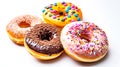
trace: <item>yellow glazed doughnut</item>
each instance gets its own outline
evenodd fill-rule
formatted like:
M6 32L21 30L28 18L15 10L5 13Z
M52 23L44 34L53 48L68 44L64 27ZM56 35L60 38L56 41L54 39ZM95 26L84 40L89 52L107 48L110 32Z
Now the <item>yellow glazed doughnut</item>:
M61 33L61 42L65 51L69 56L78 61L87 62L93 62L97 61L101 59L107 54L108 50L108 40L105 32L96 25L94 23L84 22L80 21L82 22L69 23L71 24L66 25L63 29Z
M62 27L71 22L77 21L81 21L83 19L81 10L79 9L81 8L79 8L73 4L69 2L57 2L59 3L49 4L51 5L44 7L46 8L42 11L43 13L43 17L45 22L51 24Z
M24 15L16 17L15 18L10 21L10 22L6 27L6 29L10 39L14 42L18 44L23 45L24 43L24 39L25 35L27 32L28 31L29 31L31 27L37 24L43 23L42 22L42 20L36 16L28 15Z

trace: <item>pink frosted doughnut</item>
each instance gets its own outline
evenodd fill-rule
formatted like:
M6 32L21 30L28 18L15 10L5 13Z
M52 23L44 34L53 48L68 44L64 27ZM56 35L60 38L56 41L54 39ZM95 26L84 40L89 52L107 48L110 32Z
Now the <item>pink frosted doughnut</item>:
M61 41L63 45L63 47L65 50L65 51L69 56L78 61L87 62L93 62L97 61L101 59L107 54L108 50L108 40L105 32L96 25L93 23L86 22L80 21L82 22L74 22L69 24L64 27L61 33Z

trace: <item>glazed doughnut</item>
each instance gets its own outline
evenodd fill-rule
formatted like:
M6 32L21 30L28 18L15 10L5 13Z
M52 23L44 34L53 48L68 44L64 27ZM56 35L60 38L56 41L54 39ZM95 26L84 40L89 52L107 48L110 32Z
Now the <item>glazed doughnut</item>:
M50 60L56 58L62 54L63 53L63 49L62 45L60 41L60 33L61 29L54 26L46 23L42 23L42 24L35 25L26 35L25 39L24 44L29 53L33 55L34 57L39 59L42 60Z
M38 24L42 23L41 19L36 16L28 15L23 15L21 16L15 17L15 18L10 21L10 22L6 27L7 32L11 40L16 43L22 45L24 44L24 39L26 32L30 30L31 27L37 24Z
M63 47L65 51L69 56L78 61L87 62L93 62L97 61L101 59L107 54L108 50L108 40L105 32L96 25L93 23L86 22L80 21L82 22L69 23L71 24L66 25L63 29L61 33L61 42L63 45Z
M43 13L43 17L45 22L51 24L62 27L71 22L78 21L79 21L83 19L81 10L79 9L81 8L79 8L73 4L69 2L57 2L59 3L49 4L51 5L44 7L46 8L42 11Z

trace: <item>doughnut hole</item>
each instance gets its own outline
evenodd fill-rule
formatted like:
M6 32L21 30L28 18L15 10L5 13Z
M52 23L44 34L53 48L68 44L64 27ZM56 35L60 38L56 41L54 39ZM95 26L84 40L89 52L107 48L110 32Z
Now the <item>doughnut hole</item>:
M44 30L46 31L41 31L39 36L38 34L39 39L41 40L45 40L49 41L53 39L52 31L51 33L49 30Z
M64 6L58 7L56 9L53 10L56 10L56 15L65 16L66 14L65 11L64 11L65 7ZM63 7L64 7L64 8ZM57 10L56 9L57 9Z
M89 36L86 34L81 34L80 38L86 40L88 42L90 42L90 36Z
M63 17L67 15L62 11L57 11L56 14L56 16L62 16L60 17L64 16Z
M81 34L80 38L86 40L88 42L90 42L91 36L93 34L88 34L88 31L84 30L81 32Z
M25 28L30 27L30 24L24 21L23 21L18 24L20 28Z

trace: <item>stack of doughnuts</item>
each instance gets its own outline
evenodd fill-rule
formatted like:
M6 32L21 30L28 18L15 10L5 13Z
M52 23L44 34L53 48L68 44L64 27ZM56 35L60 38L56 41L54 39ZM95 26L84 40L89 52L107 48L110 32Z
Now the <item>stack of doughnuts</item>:
M108 40L106 34L103 30L93 23L89 22L86 22L82 21L83 19L82 13L80 8L69 2L59 2L57 3L51 4L47 6L46 6L44 10L42 10L44 22L38 17L31 15L27 15L19 16L10 21L10 22L6 27L6 29L10 39L17 44L24 45L28 52L33 56L38 59L43 60L49 60L54 59L58 57L65 51L66 54L72 58L77 61L86 62L93 62L97 61L101 59L107 54L109 45L108 44Z

